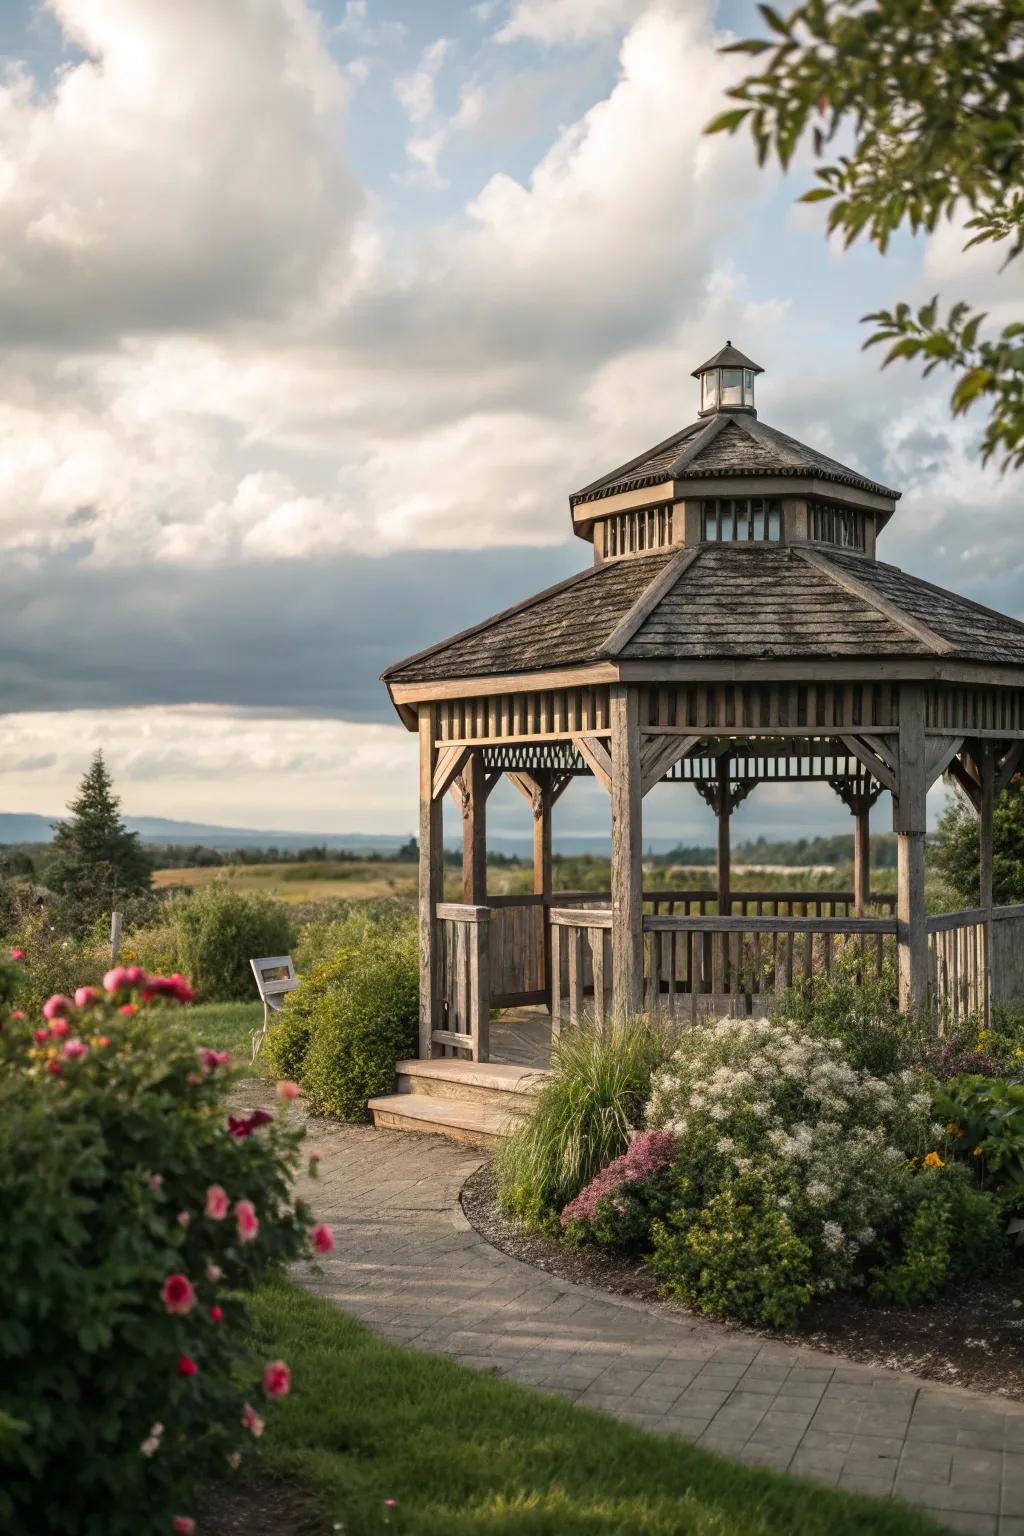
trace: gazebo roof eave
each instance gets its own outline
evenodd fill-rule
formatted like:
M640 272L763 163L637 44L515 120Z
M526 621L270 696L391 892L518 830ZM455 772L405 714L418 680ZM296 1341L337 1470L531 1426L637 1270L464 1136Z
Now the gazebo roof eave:
M773 657L597 660L576 665L515 673L463 675L412 682L385 682L393 706L409 730L415 730L418 704L505 694L520 694L555 688L626 683L638 686L672 683L712 684L830 682L870 684L874 683L925 682L1024 688L1024 666L963 660L951 655L855 657L818 653L800 657ZM753 728L736 728L746 734Z

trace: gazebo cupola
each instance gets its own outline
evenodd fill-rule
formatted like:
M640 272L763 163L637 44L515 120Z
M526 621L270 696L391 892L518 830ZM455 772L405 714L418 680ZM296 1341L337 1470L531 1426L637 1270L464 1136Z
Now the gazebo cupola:
M996 796L1024 764L1024 625L877 559L875 539L895 511L899 493L757 418L752 388L760 367L729 343L695 371L700 391L698 418L569 496L573 533L593 545L594 560L576 574L389 668L383 678L403 720L420 738L421 1054L486 1052L489 1009L549 1001L553 1024L582 1012L756 1010L795 978L827 974L838 951L849 951L858 974L886 974L885 955L894 953L904 1007L978 1012L1024 988L1024 909L993 908L992 819ZM731 887L730 814L759 784L829 785L854 817L854 882L849 893L743 893ZM718 819L716 893L644 889L643 800L658 785L698 791ZM935 918L925 911L926 794L944 771L956 779L980 812L980 907ZM607 893L556 892L552 883L552 814L562 794L589 775L608 791L612 855ZM529 801L534 821L534 892L488 899L485 843L486 799L503 776ZM868 814L883 791L890 795L898 864L897 892L889 898L870 889ZM463 902L443 901L442 801L452 794L463 821Z
M759 420L754 403L754 380L765 371L730 342L692 372L698 383L698 417L661 442L569 496L574 533L594 545L595 560L614 559L671 546L772 544L838 547L874 557L877 536L892 515L900 494Z
M694 371L692 376L700 381L700 416L706 416L721 411L747 411L756 415L754 388L755 375L761 374L764 370L727 341L723 348Z

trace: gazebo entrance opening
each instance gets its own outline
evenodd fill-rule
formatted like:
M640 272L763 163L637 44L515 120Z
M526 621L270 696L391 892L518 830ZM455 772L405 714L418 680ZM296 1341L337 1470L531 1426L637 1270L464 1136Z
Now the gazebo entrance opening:
M878 973L892 955L903 1009L956 1018L1024 993L1024 908L992 906L992 810L1024 758L1024 625L877 560L877 540L895 511L899 494L760 422L752 402L756 364L729 344L699 369L701 411L698 420L569 498L573 532L593 547L593 564L577 575L389 669L384 678L400 716L420 741L420 860L421 1054L489 1057L491 1010L530 1005L548 1010L552 1029L584 1012L623 1015L653 1008L679 1016L761 1010L794 979L827 976L842 954L860 977ZM852 813L857 850L852 891L737 892L730 879L729 816L746 793L767 782L828 782ZM643 797L664 780L701 793L718 815L718 892L643 890ZM979 813L981 905L971 911L929 916L925 899L926 796L943 773L960 783ZM609 890L599 894L552 890L552 818L561 799L584 774L596 778L610 798L612 849ZM530 801L534 831L534 893L525 897L489 897L486 882L487 795L503 775ZM869 891L868 816L883 789L889 793L898 848L897 894L883 899ZM463 828L463 901L447 904L442 890L442 804L450 793L460 806ZM716 379L739 368L749 380L740 400L726 402Z

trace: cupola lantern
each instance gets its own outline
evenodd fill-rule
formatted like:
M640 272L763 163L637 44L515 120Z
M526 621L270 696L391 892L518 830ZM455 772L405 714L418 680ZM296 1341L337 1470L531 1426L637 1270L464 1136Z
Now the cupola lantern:
M756 415L754 393L755 376L765 371L727 341L722 349L693 372L693 376L700 381L700 416L708 416L720 412L741 411Z

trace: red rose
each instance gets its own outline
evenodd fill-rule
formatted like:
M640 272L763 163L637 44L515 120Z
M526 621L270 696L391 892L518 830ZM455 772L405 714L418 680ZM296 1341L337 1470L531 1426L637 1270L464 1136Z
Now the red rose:
M213 1322L218 1323L222 1321L224 1315L223 1310L219 1305L215 1304L210 1307L209 1312L210 1317Z
M319 1254L325 1254L333 1250L334 1244L333 1235L329 1226L320 1222L311 1229L310 1237L315 1251Z
M167 1314L186 1315L196 1302L195 1290L186 1275L180 1273L176 1273L167 1277L160 1293Z
M276 1361L268 1364L265 1368L263 1375L263 1386L267 1397L281 1397L288 1394L290 1390L291 1380L289 1367L282 1361Z
M194 1360L187 1355L181 1355L178 1360L177 1365L177 1374L181 1377L187 1379L195 1377L198 1373L198 1367Z
M245 1119L228 1115L228 1126L229 1132L233 1138L239 1141L246 1139L255 1130L261 1126L271 1123L274 1117L266 1111L258 1109Z

